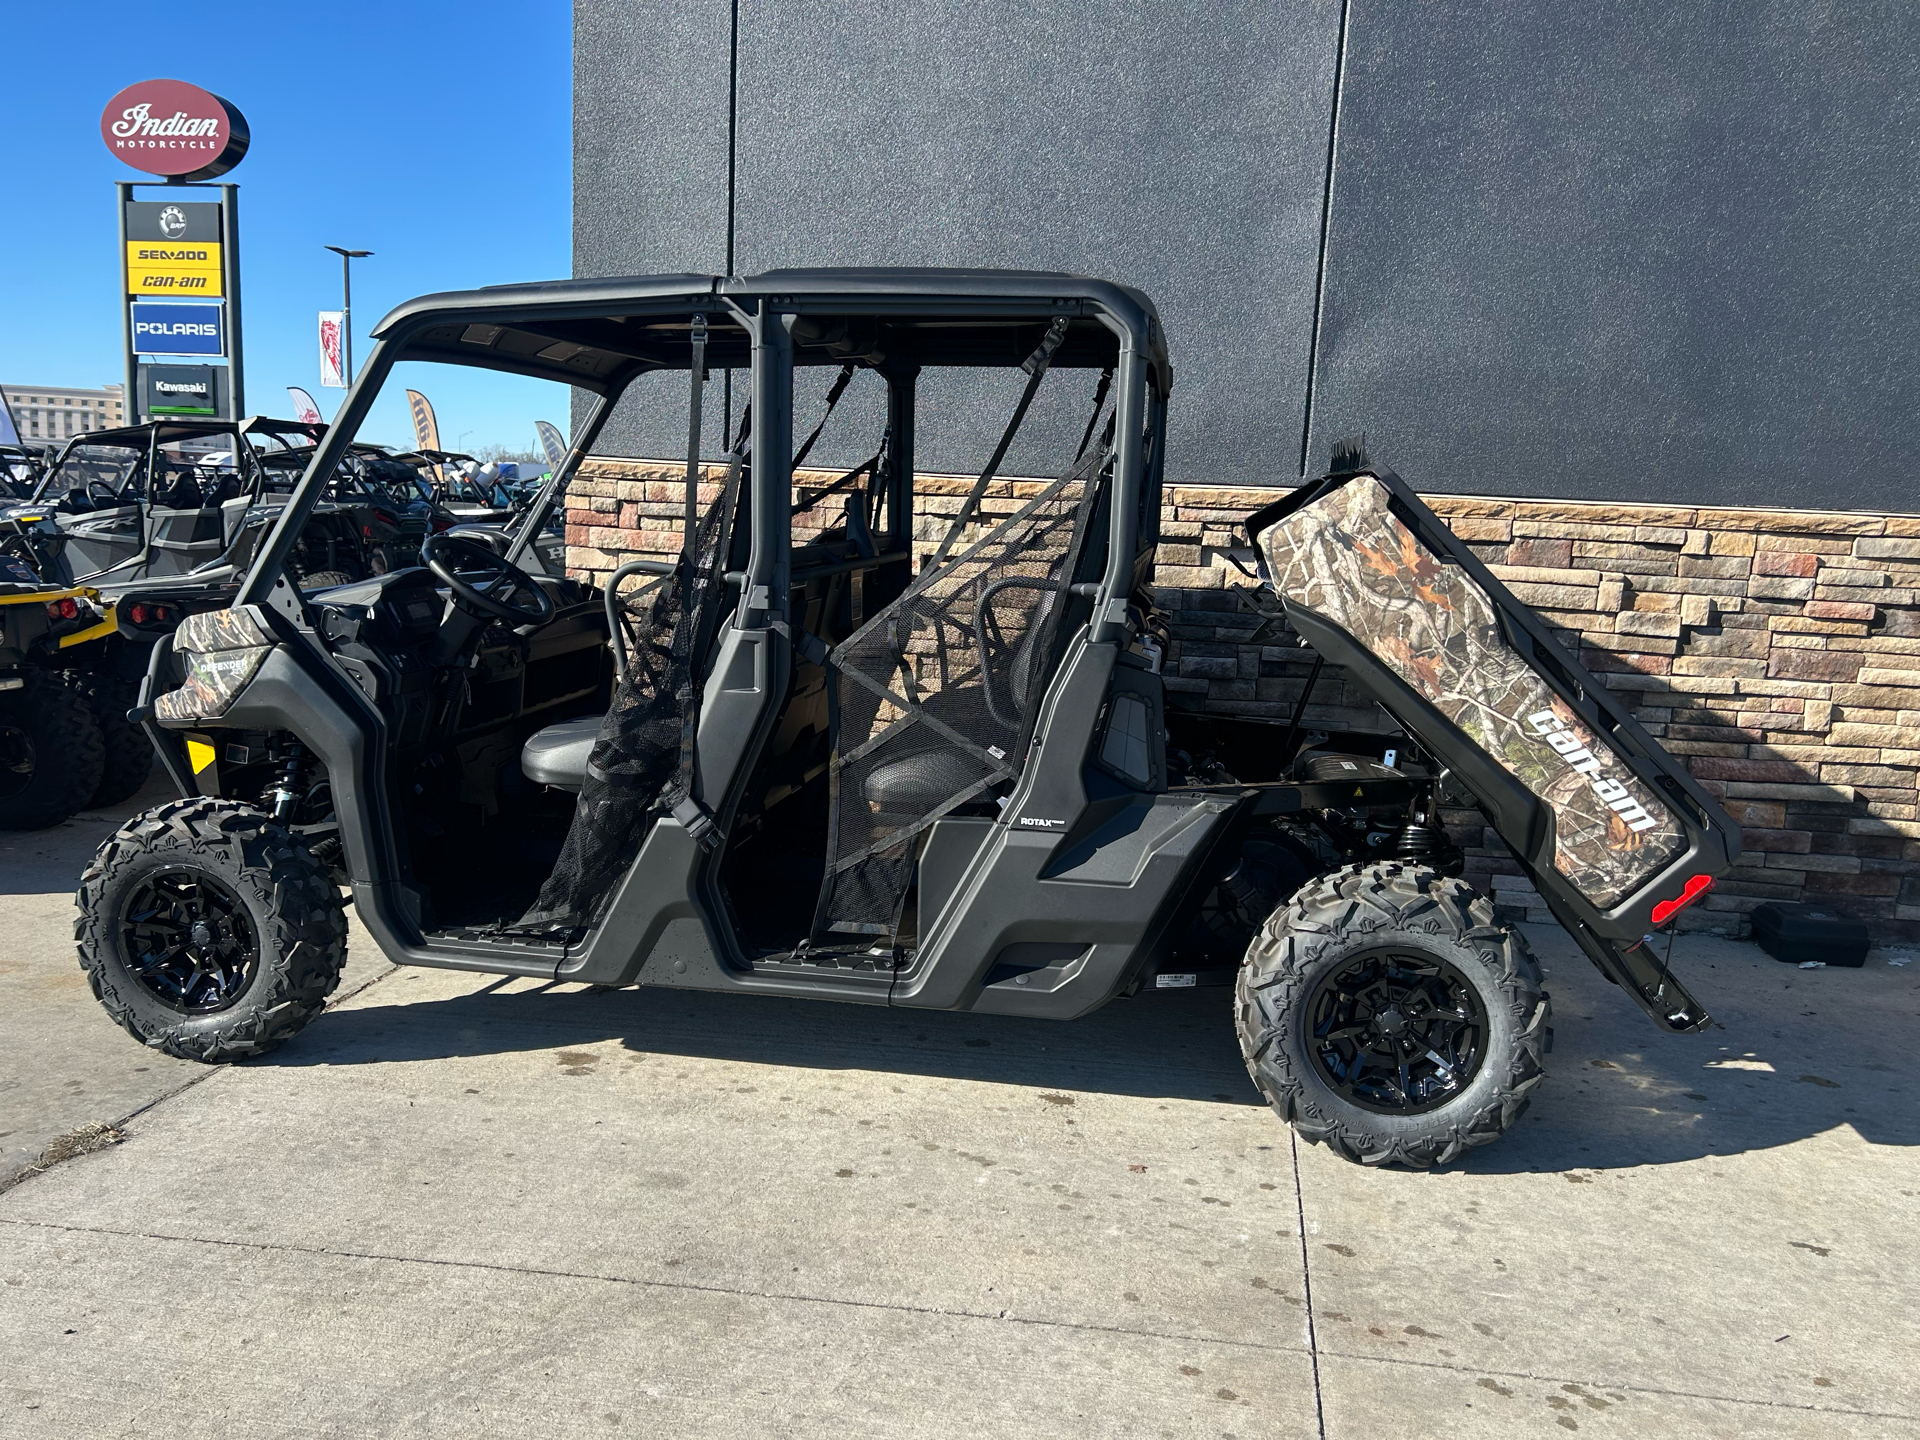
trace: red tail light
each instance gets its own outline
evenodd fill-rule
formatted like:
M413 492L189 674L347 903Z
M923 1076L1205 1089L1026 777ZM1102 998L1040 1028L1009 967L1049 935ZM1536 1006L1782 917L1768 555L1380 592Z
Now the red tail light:
M130 607L129 615L132 622L137 625L145 624L149 618L150 612L149 607L141 603L137 603Z
M49 616L55 620L63 619L70 620L78 618L81 612L78 602L71 596L59 600L47 602L45 607Z
M1658 903L1652 908L1651 919L1656 926L1662 924L1709 891L1714 883L1713 877L1705 875L1695 875L1688 880L1679 896Z

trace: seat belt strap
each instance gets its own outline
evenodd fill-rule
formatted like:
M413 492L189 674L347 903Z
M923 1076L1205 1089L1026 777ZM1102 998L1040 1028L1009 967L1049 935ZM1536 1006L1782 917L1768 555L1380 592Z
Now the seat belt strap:
M705 357L708 338L707 320L703 313L693 317L690 335L690 378L689 421L682 549L682 578L687 597L686 606L691 609L693 574L697 559L696 550L699 521L699 485L701 474L704 387L706 379Z
M1067 317L1059 316L1052 321L1041 343L1020 367L1030 375L1027 385L995 450L922 573L939 567L971 520L1020 428L1056 351L1065 338L1069 322Z
M716 848L722 839L714 818L699 802L689 796L682 799L671 808L672 817L681 824L690 837L707 848Z
M791 626L784 620L771 619L768 627L783 636L794 650L811 664L826 667L829 663L830 649L823 641L809 631L802 628Z
M825 410L819 422L803 443L791 462L792 468L799 468L820 437L841 397L845 392L856 370L856 364L849 362L844 367L828 391Z
M798 516L814 509L823 501L843 491L853 482L872 473L882 462L885 456L884 444L882 449L857 466L842 475L822 489L802 491L800 499L796 500L790 508L790 516Z
M1104 368L1097 386L1092 410L1075 456L1076 462L1083 457L1092 438L1095 428L1098 423L1115 375L1114 366Z

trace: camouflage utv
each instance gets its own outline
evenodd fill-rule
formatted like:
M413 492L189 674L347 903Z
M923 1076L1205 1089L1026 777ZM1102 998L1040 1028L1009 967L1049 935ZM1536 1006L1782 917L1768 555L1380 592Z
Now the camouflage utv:
M1725 814L1394 476L1354 453L1250 522L1271 608L1386 708L1397 733L1343 735L1278 724L1185 714L1168 707L1153 583L1173 370L1158 313L1138 290L1073 275L994 271L843 269L559 282L429 296L397 309L228 611L195 616L155 649L140 714L184 797L138 816L104 845L81 883L80 959L106 1009L143 1043L211 1062L282 1044L319 1011L343 964L343 884L374 941L396 962L606 986L659 986L1066 1020L1120 998L1222 981L1253 1080L1300 1134L1364 1163L1442 1164L1511 1127L1542 1078L1550 1007L1525 939L1467 882L1439 818L1443 803L1478 805L1591 959L1665 1030L1691 1032L1708 1019L1642 940L1700 894L1739 852ZM577 434L504 552L446 532L426 538L420 567L304 595L287 570L331 474L383 389L436 362L572 388ZM619 404L622 436L686 436L683 483L657 463L619 490L569 490ZM634 560L583 584L533 543L563 506L573 555L599 557L599 536L677 524L679 557ZM825 473L802 465L849 387L846 451L865 460ZM916 439L937 429L946 453L991 455L972 478L927 474ZM1018 454L1030 476L1056 447L1054 480L1000 479L1029 414L1051 418ZM798 445L794 411L818 409L826 413Z

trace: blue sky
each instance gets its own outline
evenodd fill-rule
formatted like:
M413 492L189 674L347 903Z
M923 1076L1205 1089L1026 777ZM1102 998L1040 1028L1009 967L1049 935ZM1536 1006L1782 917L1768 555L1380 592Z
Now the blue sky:
M355 363L367 353L366 329L397 302L426 292L570 274L571 10L566 0L464 0L464 4L347 0L312 7L202 0L183 11L109 0L81 7L26 5L10 8L3 33L12 62L0 91L0 132L8 135L10 214L0 237L0 382L93 386L122 378L113 181L138 177L101 144L98 116L112 94L140 78L181 78L223 95L247 115L251 150L227 179L240 184L248 409L288 415L284 385L305 386L329 415L344 392L319 390L314 314L339 307L339 262L326 243L376 251L354 270ZM535 417L566 425L563 397L522 396L483 375L452 372L431 391L445 444L533 446ZM410 443L403 406L383 403L367 438Z

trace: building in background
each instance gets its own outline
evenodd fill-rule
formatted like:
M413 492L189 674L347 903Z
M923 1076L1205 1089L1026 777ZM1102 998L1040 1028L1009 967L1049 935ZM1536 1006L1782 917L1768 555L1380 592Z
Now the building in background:
M575 7L574 270L584 276L818 265L956 265L1075 271L1140 286L1158 302L1175 367L1168 477L1185 483L1285 484L1356 432L1420 489L1538 497L1918 511L1920 463L1920 185L1920 8L1910 4L1754 5L1748 0L1622 0L1606 6L1541 5L1535 0L1278 0L1157 6L1065 0L737 4L732 0L602 0ZM927 465L963 472L973 457L920 437ZM615 435L634 454L656 453L669 436Z
M77 434L124 424L123 385L111 384L94 389L8 384L1 387L23 442L63 441Z
M1683 924L1735 928L1762 899L1816 901L1920 939L1920 185L1920 7L1876 1L1837 7L1633 0L1587 8L1514 0L1282 0L1143 6L1073 0L742 3L732 0L602 0L575 7L574 266L579 277L831 265L980 266L1072 271L1138 285L1159 303L1175 367L1157 596L1173 620L1169 699L1228 714L1285 717L1307 668L1235 601L1244 514L1325 465L1332 440L1361 433L1601 675L1746 828L1747 856ZM637 458L681 454L685 431L635 410L614 416L584 536ZM977 470L1011 401L955 399L971 421L918 437L924 470ZM1531 904L1518 868L1486 846L1476 875L1521 909ZM1335 685L1306 709L1307 724L1353 723L1357 696ZM643 531L581 545L576 565L605 570Z

